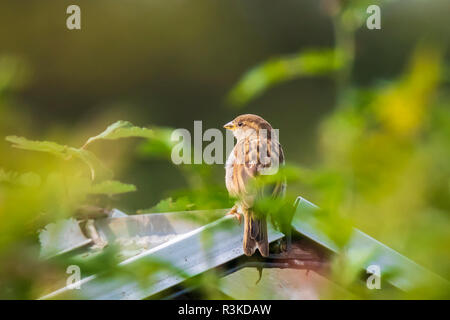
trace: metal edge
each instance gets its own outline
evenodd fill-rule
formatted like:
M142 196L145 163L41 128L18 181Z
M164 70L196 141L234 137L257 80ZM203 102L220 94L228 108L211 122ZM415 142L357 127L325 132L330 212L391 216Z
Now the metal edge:
M396 270L395 274L388 277L388 282L394 286L402 290L407 291L425 286L440 286L449 288L450 286L448 281L435 273L419 265L410 259L368 235L358 229L354 228L350 240L345 247L341 248L322 231L314 227L315 218L313 212L320 209L316 205L299 196L296 200L296 212L292 221L292 225L296 231L316 242L335 253L350 252L358 248L364 247L371 255L366 267L370 265L378 265L383 273L383 270Z

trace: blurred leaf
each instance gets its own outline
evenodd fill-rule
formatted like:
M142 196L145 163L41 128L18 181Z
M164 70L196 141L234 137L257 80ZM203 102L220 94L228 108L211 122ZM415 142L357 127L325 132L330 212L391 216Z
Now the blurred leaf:
M153 134L151 138L140 145L138 149L139 154L147 156L157 157L159 158L170 159L172 149L176 142L171 140L172 131L174 129L170 128L159 127L152 130Z
M287 183L294 182L299 180L301 176L305 174L305 170L301 168L297 165L291 164L287 164L279 167L277 171L272 174L259 175L249 183L249 187L263 187L266 185L275 184L280 181L286 181Z
M113 174L111 170L105 167L101 161L91 152L87 150L81 149L72 148L75 152L75 156L81 159L85 163L89 166L92 180L96 179L107 179L111 178Z
M137 214L138 213L160 213L178 211L185 211L192 210L195 206L195 204L190 201L188 197L181 197L174 201L170 196L169 198L161 200L157 205L149 209L138 210Z
M333 257L331 267L332 278L340 285L349 288L361 279L361 275L365 272L367 266L370 265L372 258L375 254L375 249L373 248L361 247L363 248L353 248L350 250L343 250L340 254Z
M19 88L25 85L30 78L30 74L29 65L24 61L14 56L5 55L0 57L0 94L6 89L13 88Z
M339 51L331 49L323 49L319 50L308 50L292 56L278 58L274 58L260 65L255 67L245 74L234 88L230 92L228 98L233 105L242 106L258 96L271 87L279 83L306 76L324 75L331 74L340 69L345 62L344 55Z
M338 18L341 24L346 28L348 32L353 32L360 27L365 23L368 16L367 9L370 5L377 5L382 7L386 3L393 2L399 0L379 0L375 2L371 0L360 0L356 1L352 0L345 0L339 1L341 7L339 11L333 13L333 14L338 13ZM330 3L334 3L331 0ZM383 8L380 9L383 10Z
M231 207L233 203L233 199L229 197L228 193L222 184L217 185L210 183L203 183L195 185L191 185L188 189L182 190L179 191L178 196L187 196L193 204L194 202L198 209L211 209L226 208Z
M6 140L13 143L13 147L21 149L36 151L45 152L55 155L64 159L70 158L73 154L72 155L73 151L70 150L70 147L57 144L58 143L47 141L35 141L29 140L23 137L11 136L7 136Z
M92 181L96 176L96 172L99 173L103 177L110 177L111 173L108 169L104 167L100 160L91 152L87 150L75 148L48 141L35 141L29 140L23 137L11 136L7 136L6 140L13 143L13 147L26 150L36 151L49 153L65 160L69 160L73 157L80 159L89 167Z
M35 187L40 185L41 183L41 179L39 175L35 173L31 172L24 173L20 173L13 171L6 171L2 169L0 169L0 182L6 182L12 184L24 186L29 187Z
M154 135L153 130L146 128L138 127L127 121L120 120L107 127L105 131L96 136L89 138L83 146L82 148L85 148L89 144L94 141L102 139L108 140L112 140L129 137L137 137L152 138Z
M102 194L111 195L124 193L136 191L136 187L135 186L131 184L127 184L117 181L112 180L108 180L97 184L92 185L89 189L88 193L93 194Z
M429 103L440 79L441 55L439 51L431 48L419 47L415 52L405 75L396 83L386 88L380 92L379 96L373 103L373 109L381 124L398 137L411 137L421 129L426 118L426 111L429 106Z

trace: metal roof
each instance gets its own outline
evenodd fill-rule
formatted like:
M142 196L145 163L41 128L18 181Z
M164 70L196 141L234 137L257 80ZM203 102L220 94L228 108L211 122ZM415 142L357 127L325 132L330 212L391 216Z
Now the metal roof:
M346 252L346 259L351 261L357 259L357 255L352 255L353 252L360 253L364 251L366 256L370 257L366 263L365 268L371 265L379 265L382 275L387 269L390 273L387 281L393 286L402 290L407 291L425 286L433 287L434 286L449 287L448 281L434 273L426 269L394 250L354 227L351 236L345 247L341 248L318 227L319 220L314 212L320 208L301 197L297 197L297 209L292 222L292 226L296 231L336 253Z
M96 274L85 277L80 282L81 286L79 290L64 287L42 297L41 299L144 299L180 284L187 279L217 267L225 265L243 256L242 244L243 224L239 225L229 216L223 216L228 209L210 211L195 211L127 216L116 210L115 217L96 220L95 224L99 234L110 243L124 242L132 244L132 249L122 252L124 257L117 267L124 271L136 270L143 266L147 266L156 260L165 261L174 267L169 270L163 270L151 275L144 284L133 278L103 278L102 274ZM371 252L370 264L377 264L384 268L393 268L400 271L393 277L389 277L390 284L400 289L409 290L426 280L441 285L449 285L445 280L415 263L357 229L353 230L351 240L345 248L340 248L320 230L315 212L319 208L299 196L296 203L296 211L292 223L294 230L318 246L335 253L362 249ZM238 267L228 270L222 291L236 298L245 298L241 295L245 290L237 292L225 283L242 282L243 273L249 272L247 267L261 266L260 262L256 262L246 257ZM275 261L266 258L265 267L282 268L311 268L307 260L298 259L284 260L282 258ZM269 242L273 242L285 236L269 226ZM205 216L216 216L221 217L205 225L199 225L197 221L205 220ZM270 277L282 276L288 271L275 271L266 272L265 276ZM304 295L293 295L292 298L313 297L303 291ZM144 239L144 246L133 243ZM319 274L313 277L324 281ZM293 292L290 288L287 292Z
M81 280L81 289L77 290L65 287L46 295L41 299L68 299L73 298L96 299L143 299L182 282L188 277L192 277L223 264L243 255L242 245L243 225L239 225L229 216L225 216L207 225L198 227L183 215L193 216L209 214L210 212L199 211L195 212L186 212L159 214L148 214L116 218L103 219L97 223L97 228L100 233L107 236L109 242L127 234L131 236L140 235L153 235L153 231L165 236L172 234L173 238L157 246L144 251L121 262L120 267L126 269L140 268L138 265L152 263L156 259L160 259L171 264L176 269L183 270L184 275L177 275L170 271L160 272L149 279L145 288L136 280L129 280L123 283L120 279L116 281L110 279L106 282L102 281L101 275L92 275ZM279 232L269 229L269 241L272 242L284 236ZM209 241L210 245L206 245L203 240L206 236L211 236ZM219 212L225 214L227 210L221 210Z

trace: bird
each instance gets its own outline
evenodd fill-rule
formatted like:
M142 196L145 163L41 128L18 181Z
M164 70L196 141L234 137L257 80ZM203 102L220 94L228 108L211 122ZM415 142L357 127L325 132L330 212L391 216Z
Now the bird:
M253 187L252 183L261 175L272 174L277 171L279 166L284 164L284 153L277 136L271 125L260 116L252 114L244 114L238 116L233 120L224 125L225 129L231 130L237 141L226 162L225 169L225 184L230 196L237 199L236 203L227 214L234 215L241 223L241 212L244 217L243 251L245 255L252 256L258 249L262 257L269 257L269 249L267 223L267 213L256 212L254 205L259 198L264 196L279 197L284 195L286 187L285 179L277 179L275 183L262 187Z

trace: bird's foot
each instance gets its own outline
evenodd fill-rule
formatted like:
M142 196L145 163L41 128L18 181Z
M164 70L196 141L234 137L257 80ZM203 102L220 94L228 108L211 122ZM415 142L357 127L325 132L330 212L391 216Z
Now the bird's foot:
M238 206L234 206L226 215L233 215L235 219L237 219L239 223L240 226L241 223L241 214L238 212L237 207Z
M93 219L88 219L85 224L84 226L84 230L86 234L93 242L94 243L93 248L96 249L102 249L108 245L108 242L104 239L102 237L98 232L96 228L95 223Z

